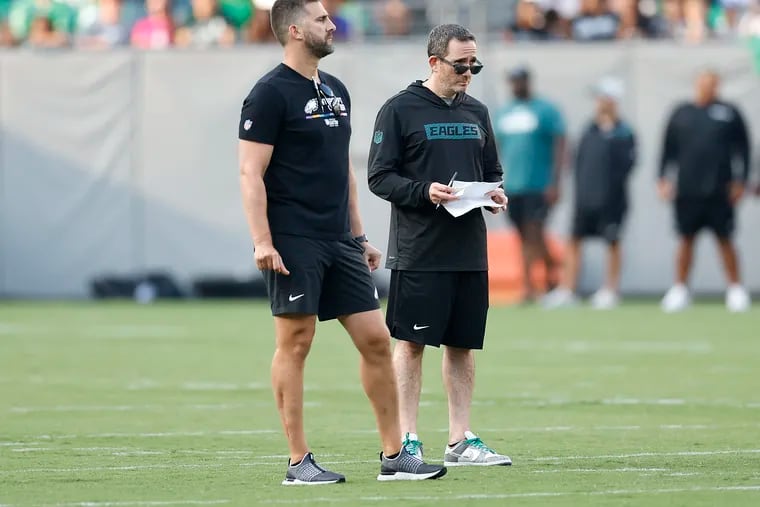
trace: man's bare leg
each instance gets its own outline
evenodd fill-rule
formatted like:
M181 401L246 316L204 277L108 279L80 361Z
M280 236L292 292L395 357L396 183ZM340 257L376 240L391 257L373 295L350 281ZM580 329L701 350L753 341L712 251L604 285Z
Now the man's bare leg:
M399 425L399 406L390 348L390 335L380 310L372 310L338 318L351 337L361 356L360 365L361 378L364 389L373 407L382 444L384 456L392 456L399 452L401 445L401 431Z
M424 345L400 340L396 343L393 353L393 364L397 381L398 391L400 422L400 427L402 434L409 433L417 433L417 422L422 380L422 362L424 351Z
M470 431L470 412L474 387L475 368L474 361L474 355L472 350L445 346L443 351L442 368L442 375L448 398L449 426L449 445L465 439L465 431Z
M291 463L298 463L309 450L304 431L303 416L303 375L305 360L309 352L314 337L316 317L312 315L289 315L275 317L276 348L272 363L271 375L274 394L277 406L288 443Z

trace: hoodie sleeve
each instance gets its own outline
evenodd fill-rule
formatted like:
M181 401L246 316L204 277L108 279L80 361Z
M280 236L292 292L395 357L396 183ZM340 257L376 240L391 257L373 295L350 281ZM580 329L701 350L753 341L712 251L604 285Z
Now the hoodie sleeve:
M487 139L484 147L483 160L484 165L483 172L484 181L489 182L493 182L502 181L503 177L503 170L499 161L495 135L490 117L487 110L485 112L485 122L487 130Z
M374 133L369 152L368 169L368 181L370 190L378 196L398 206L419 208L430 204L428 197L430 182L416 181L401 175L400 170L404 156L404 137L398 116L391 103L386 103L378 113L375 124Z
M632 171L637 162L637 142L635 132L629 127L627 127L627 132L621 148L623 150L621 159L623 162L623 168L626 176Z
M658 172L659 179L664 179L667 175L667 170L669 165L677 160L678 153L677 138L677 128L676 121L681 108L679 107L672 112L668 121L665 131Z
M732 155L738 156L740 165L739 170L734 175L734 179L746 183L749 177L750 163L750 145L749 136L746 123L739 109L733 106L732 107L734 113L732 125L732 132L731 141Z

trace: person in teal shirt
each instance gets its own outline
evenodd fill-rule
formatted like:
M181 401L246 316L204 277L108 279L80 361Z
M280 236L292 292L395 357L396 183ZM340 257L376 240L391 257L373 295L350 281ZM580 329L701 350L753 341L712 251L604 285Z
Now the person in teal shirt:
M508 79L514 98L495 114L495 133L505 174L504 188L509 200L508 215L521 237L525 280L525 300L535 300L538 295L529 275L531 267L537 260L545 264L549 289L556 285L557 273L555 262L548 251L544 237L544 225L550 209L559 198L558 183L559 171L564 160L565 142L565 122L558 108L546 99L534 96L532 92L530 71L525 67L519 67L509 72Z

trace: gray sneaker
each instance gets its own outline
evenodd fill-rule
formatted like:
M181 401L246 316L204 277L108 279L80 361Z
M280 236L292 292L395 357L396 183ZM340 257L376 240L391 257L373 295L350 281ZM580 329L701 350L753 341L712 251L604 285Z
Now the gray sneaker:
M453 446L447 446L444 455L444 466L496 466L494 465L508 466L512 464L510 457L505 455L500 455L483 443L481 439L468 430L465 434L465 439Z
M408 453L406 449L402 447L398 455L393 459L386 458L382 453L380 454L381 462L381 472L377 477L377 481L415 480L436 479L442 477L446 474L447 470L444 466L426 464L420 459L415 457Z
M317 485L341 483L345 483L345 476L326 470L318 465L314 460L314 455L310 452L306 454L298 465L291 466L289 461L288 468L285 479L281 485Z

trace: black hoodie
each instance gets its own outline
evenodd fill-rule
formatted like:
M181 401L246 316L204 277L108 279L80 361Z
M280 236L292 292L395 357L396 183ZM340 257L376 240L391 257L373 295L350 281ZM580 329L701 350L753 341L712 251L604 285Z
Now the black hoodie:
M485 105L467 94L458 94L451 105L422 85L422 81L417 81L387 101L378 113L369 155L368 178L371 192L392 203L389 239L386 268L398 270L434 271L483 271L488 269L485 220L479 208L457 218L452 217L442 206L438 208L429 200L429 187L432 182L448 184L455 171L459 181L501 181L503 173L499 161L489 114Z

